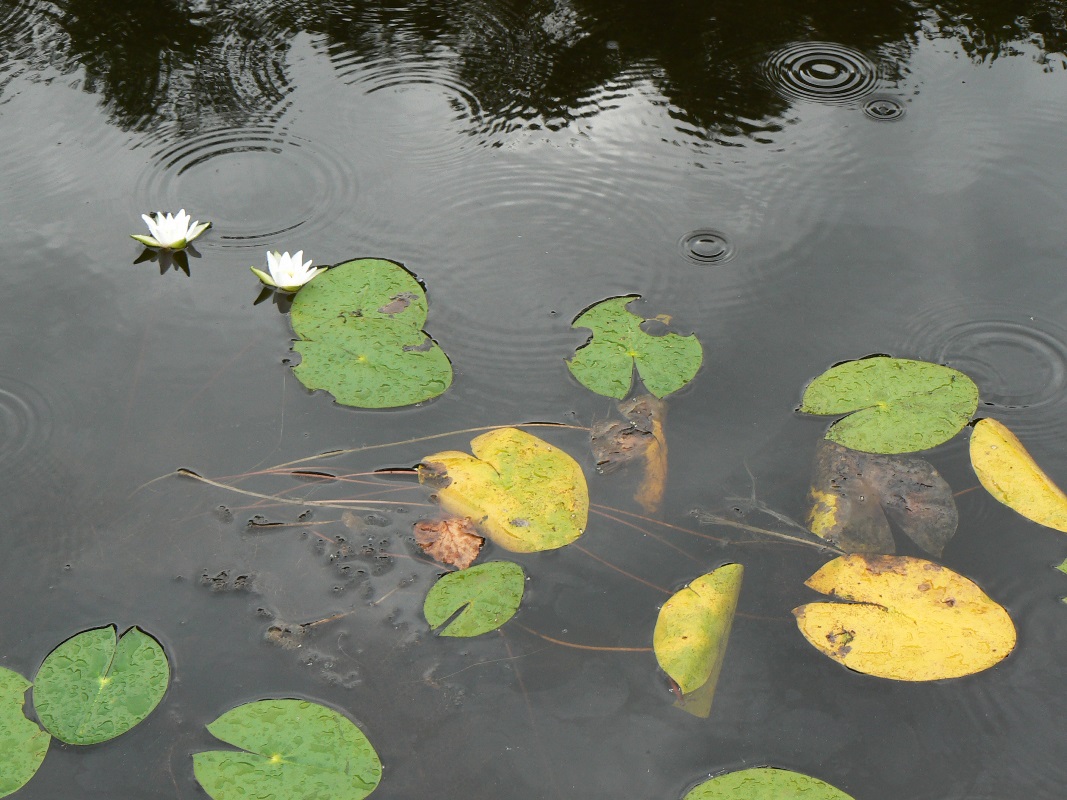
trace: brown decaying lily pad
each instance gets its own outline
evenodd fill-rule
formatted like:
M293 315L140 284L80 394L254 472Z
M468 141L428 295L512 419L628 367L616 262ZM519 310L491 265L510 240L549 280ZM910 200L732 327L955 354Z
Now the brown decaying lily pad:
M667 472L667 446L663 428L667 404L652 395L643 395L617 404L617 409L626 421L602 421L595 424L591 431L590 442L599 473L610 473L620 466L636 459L643 459L645 468L644 480L635 495L635 499L649 514L659 509L664 494Z
M417 543L424 551L438 562L462 569L469 567L477 557L484 543L484 538L476 534L473 524L468 518L450 517L446 519L417 521L414 525L414 531Z

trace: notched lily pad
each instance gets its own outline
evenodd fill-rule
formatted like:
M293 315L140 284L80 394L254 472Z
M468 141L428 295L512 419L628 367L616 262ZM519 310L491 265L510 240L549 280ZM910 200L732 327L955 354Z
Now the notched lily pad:
M292 798L330 798L336 800L360 800L370 794L381 780L382 768L378 755L364 733L348 718L325 706L298 699L269 699L246 704L229 711L207 726L212 735L242 751L211 751L193 755L194 774L198 782L214 800L288 800Z
M698 716L705 717L709 714L716 684L720 673L739 596L743 574L743 565L727 564L694 580L686 587L677 592L661 607L654 631L653 648L660 666L677 685L682 696L676 705Z
M684 800L854 800L851 796L825 782L807 775L787 770L768 767L759 767L724 774L699 784L686 794Z
M942 365L912 360L877 356L838 364L816 378L806 388L800 409L802 413L821 415L848 415L831 426L825 437L851 449L875 453L906 453L932 448L955 436L967 423L977 408L978 389L971 379L962 373Z
M82 632L62 643L45 658L34 680L33 696L34 708L43 725L53 736L69 744L86 745L100 743L121 735L145 719L158 704L166 691L170 677L170 667L162 647L153 637L135 627L127 630L119 639L114 625Z
M489 562L442 576L428 593L424 603L424 614L431 628L436 629L449 623L439 634L443 636L471 637L495 630L512 617L519 607L525 589L525 578L522 568L513 562Z
M339 264L311 281L296 294L291 308L291 321L298 338L293 347L303 358L293 372L307 389L325 389L341 404L364 408L386 408L416 404L440 395L452 384L452 365L442 349L422 330L428 310L425 292L418 280L398 263L381 259L360 259Z
M988 669L1006 657L1016 645L1015 626L1004 608L988 597L974 582L936 563L917 558L894 556L867 556L856 554L833 559L817 571L806 583L811 589L848 602L815 602L793 609L799 629L812 645L832 659L855 671L880 677L908 681L925 681L958 677Z
M889 524L890 520L927 553L938 557L957 529L958 512L951 488L927 460L915 456L872 454L850 449L823 439L817 447L811 491L812 506L808 518L809 527L812 532L850 553L894 554L896 548Z
M0 667L0 797L4 797L17 791L33 777L47 754L51 737L36 724L24 715L24 707L27 689L32 685L24 677L10 670Z
M467 518L498 545L513 552L534 552L562 547L578 538L586 527L589 504L587 483L580 466L568 454L537 437L515 428L502 428L480 435L471 441L472 455L458 451L446 451L427 456L419 466L420 481L436 488L439 502L448 513Z
M693 379L702 364L703 350L695 335L683 336L673 333L657 336L645 332L641 326L647 321L628 310L627 306L640 298L637 294L600 301L583 312L572 322L572 327L592 329L592 337L588 343L580 347L567 363L569 370L579 382L596 393L619 399L625 398L631 389L635 367L646 389L660 399L680 389Z

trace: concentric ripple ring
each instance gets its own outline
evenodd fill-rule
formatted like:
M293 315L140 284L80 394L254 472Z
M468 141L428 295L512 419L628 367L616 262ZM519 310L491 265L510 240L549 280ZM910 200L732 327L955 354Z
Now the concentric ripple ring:
M779 93L788 98L835 104L849 103L865 97L873 91L877 83L877 68L871 60L861 53L838 44L823 42L804 42L791 45L772 54L764 64L766 78Z

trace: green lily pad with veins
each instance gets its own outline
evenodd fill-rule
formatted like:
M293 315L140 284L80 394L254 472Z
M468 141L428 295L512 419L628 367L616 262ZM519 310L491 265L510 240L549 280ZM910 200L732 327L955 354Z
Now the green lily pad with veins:
M27 718L23 711L26 692L31 683L22 676L10 670L0 667L0 797L5 797L17 791L34 776L46 755L52 738L34 722Z
M525 578L522 568L513 562L500 561L484 563L470 568L445 574L429 591L424 603L424 614L431 628L436 629L453 619L441 632L442 636L471 637L496 630L514 615L520 604L524 592Z
M298 338L293 347L303 358L293 373L310 390L322 389L331 393L339 404L363 408L387 408L411 405L439 396L452 384L452 365L443 350L422 329L428 313L426 293L416 278L398 263L381 259L360 259L340 264L319 275L296 293L291 310L291 323Z
M626 307L639 298L638 294L604 300L592 306L580 314L571 325L575 328L589 328L593 331L591 340L577 350L567 365L574 377L591 391L619 399L625 398L631 390L635 366L646 389L659 399L680 389L692 380L701 366L703 355L702 347L694 335L683 336L673 333L657 336L645 332L641 327L647 320L629 311Z
M968 422L977 408L978 388L968 376L951 368L928 362L879 356L838 364L814 379L806 388L800 409L802 413L824 415L848 415L832 425L825 437L850 449L886 454L913 452L932 448L955 436Z
M727 773L699 784L686 794L683 800L853 800L853 798L830 784L804 774L778 768L760 767Z
M215 737L240 749L200 752L193 755L194 774L201 787L215 800L288 800L298 798L319 798L335 800L360 800L370 794L381 780L382 768L378 755L365 735L351 720L334 710L309 701L293 699L269 699L242 705L227 712L206 727Z
M170 667L163 649L156 640L136 627L129 629L119 639L114 625L82 632L62 643L45 658L34 680L33 697L34 708L43 726L55 737L69 744L86 745L100 743L121 735L145 719L158 704L166 691L170 677Z

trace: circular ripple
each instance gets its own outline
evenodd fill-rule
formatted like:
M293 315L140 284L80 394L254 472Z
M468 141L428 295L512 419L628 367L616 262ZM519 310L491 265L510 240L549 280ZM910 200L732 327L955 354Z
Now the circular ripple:
M321 143L264 126L208 131L154 153L149 169L141 177L135 197L146 209L169 211L185 208L195 218L212 220L214 233L197 242L198 246L263 247L293 248L284 240L298 233L301 239L335 222L353 206L357 193L354 168L337 153Z
M45 444L50 437L52 424L51 408L41 394L28 385L0 375L0 472L6 472Z
M869 99L863 106L864 114L870 118L879 121L894 121L903 117L905 113L905 109L902 103L893 98L880 96Z
M701 229L685 234L679 241L679 247L684 257L690 262L703 265L723 263L733 258L735 251L733 246L724 233L711 229Z
M804 42L789 46L771 55L764 64L765 75L777 91L787 98L807 100L825 103L848 103L866 96L874 89L877 81L877 70L873 62L861 53L838 44L823 42Z
M999 307L953 307L932 310L909 325L912 341L908 349L924 359L948 365L970 376L978 385L980 393L979 417L985 409L992 411L1018 434L1061 435L1062 419L1067 410L1067 329L1053 322Z

